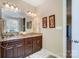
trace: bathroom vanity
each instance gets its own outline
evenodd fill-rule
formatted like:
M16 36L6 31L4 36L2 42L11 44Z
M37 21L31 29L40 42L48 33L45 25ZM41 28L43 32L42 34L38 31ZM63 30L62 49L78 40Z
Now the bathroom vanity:
M12 37L1 39L0 40L0 58L23 58L28 56L42 49L42 34L40 33L29 33L31 34L21 35L20 35Z
M42 46L42 34L40 33L30 33L33 32L37 32L35 31L34 30L33 18L34 19L32 16L26 15L26 13L22 11L18 11L16 12L12 10L8 9L4 7L1 7L0 12L1 12L0 15L0 26L1 24L0 29L0 58L23 58L28 56L40 50L41 50ZM17 34L21 32L25 32L29 34L21 35Z

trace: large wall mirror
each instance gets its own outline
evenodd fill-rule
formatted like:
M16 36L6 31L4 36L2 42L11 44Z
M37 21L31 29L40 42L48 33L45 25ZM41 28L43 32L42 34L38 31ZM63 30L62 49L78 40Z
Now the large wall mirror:
M3 32L22 32L20 31L26 32L31 29L32 29L32 17L26 15L24 12L11 10L4 8L1 9L2 15L1 19L2 17L1 21L2 19L4 24L3 26L3 30L2 28ZM2 32L2 31L1 30L1 32Z

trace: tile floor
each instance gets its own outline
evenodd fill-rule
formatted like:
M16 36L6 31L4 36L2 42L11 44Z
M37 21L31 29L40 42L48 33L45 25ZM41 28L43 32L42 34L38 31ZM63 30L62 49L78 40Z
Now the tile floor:
M45 49L43 49L39 51L25 58L57 58L55 56L51 55L51 53Z
M72 42L72 58L79 58L79 43L76 43Z

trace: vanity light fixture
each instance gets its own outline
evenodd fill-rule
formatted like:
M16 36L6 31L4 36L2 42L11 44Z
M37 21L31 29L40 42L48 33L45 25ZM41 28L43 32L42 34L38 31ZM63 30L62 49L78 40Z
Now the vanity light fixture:
M28 15L34 17L36 16L36 14L32 12L28 11L27 14Z
M18 11L18 8L13 5L11 5L7 3L3 3L3 4L5 7L15 11Z
M15 12L20 10L14 5L12 5L8 3L3 3L3 4L5 7L10 9L11 10L15 11ZM25 13L29 16L35 17L36 15L36 14L30 11L28 11Z
M18 11L18 8L16 6L15 10Z
M10 5L12 6L10 7L12 10L15 9L14 6Z

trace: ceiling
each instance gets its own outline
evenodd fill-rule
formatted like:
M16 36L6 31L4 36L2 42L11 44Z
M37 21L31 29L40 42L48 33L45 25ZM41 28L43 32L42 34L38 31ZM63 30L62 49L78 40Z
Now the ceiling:
M40 5L46 1L47 0L22 0L30 4L31 5L36 7Z

